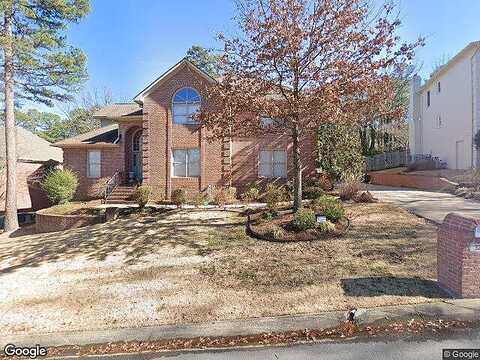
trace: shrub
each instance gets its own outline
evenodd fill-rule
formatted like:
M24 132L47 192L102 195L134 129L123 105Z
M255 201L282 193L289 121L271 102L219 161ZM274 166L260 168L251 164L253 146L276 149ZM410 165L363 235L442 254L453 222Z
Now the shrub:
M266 234L268 237L274 240L280 240L285 236L285 232L284 229L279 226L275 225L272 225Z
M148 186L141 185L143 186L138 186L133 195L133 199L139 206L141 208L146 207L144 206L148 203L151 193L151 188Z
M292 226L295 230L300 231L304 231L310 229L315 228L317 223L316 220L315 212L313 210L309 209L299 209L294 215L294 217L291 223Z
M60 204L64 204L72 200L78 186L78 179L75 173L68 169L57 169L52 171L47 175L42 184L42 188L44 189L47 194L48 199L55 205Z
M268 184L266 188L265 194L263 195L263 199L267 204L267 208L272 212L276 212L278 209L278 203L284 200L287 196L285 187L281 186L278 186L274 184Z
M337 222L339 220L344 217L345 211L343 206L341 202L332 196L324 195L317 199L312 202L312 206L315 210L315 211L320 213L324 215L329 220L333 222Z
M260 189L257 187L251 186L253 187L248 188L241 196L241 199L246 202L252 202L258 200L260 197Z
M320 187L325 191L330 191L334 189L334 182L331 177L326 174L320 174L318 178L318 186Z
M196 206L197 207L204 205L208 205L209 201L208 195L207 194L202 192L197 192L199 193L195 193L192 199L192 204Z
M335 225L331 222L327 220L326 222L318 223L317 226L318 231L322 232L323 233L329 233L335 231Z
M365 191L355 196L354 201L360 203L372 203L376 201L376 200L373 196L369 191Z
M182 205L186 204L187 200L187 195L185 189L179 188L180 189L175 189L171 194L171 201L178 207L180 207Z
M357 194L360 190L361 186L361 184L358 180L354 179L349 179L344 182L340 187L339 192L339 196L341 200L352 200Z
M310 186L304 188L302 194L304 199L316 199L323 195L324 194L324 190L321 187L317 186Z
M221 206L235 202L236 198L236 188L234 187L214 187L212 191L212 195L213 201L216 205Z

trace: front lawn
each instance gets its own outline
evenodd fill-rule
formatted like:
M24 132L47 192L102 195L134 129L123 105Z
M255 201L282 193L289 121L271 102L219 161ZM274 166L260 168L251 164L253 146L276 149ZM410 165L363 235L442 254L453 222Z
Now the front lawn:
M130 215L112 222L51 234L38 234L5 239L0 244L0 275L4 297L0 305L0 326L6 333L26 333L138 326L301 313L315 313L329 310L431 301L444 296L434 283L436 263L436 227L392 205L374 203L347 205L347 213L352 225L342 237L325 240L288 243L277 243L253 239L245 234L245 218L237 213L225 211L178 210ZM18 284L28 284L28 288L20 289Z

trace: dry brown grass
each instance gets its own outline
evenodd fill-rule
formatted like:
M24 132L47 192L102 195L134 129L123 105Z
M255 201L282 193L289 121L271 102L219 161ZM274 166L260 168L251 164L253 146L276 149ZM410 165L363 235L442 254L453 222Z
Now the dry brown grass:
M436 228L411 214L391 205L376 203L374 204L347 204L347 212L351 222L351 227L348 233L341 238L308 242L279 244L259 241L253 243L244 236L244 242L237 235L235 243L219 241L218 234L212 260L200 268L201 273L215 283L218 288L232 288L241 291L255 291L260 298L265 294L275 294L278 303L282 303L292 296L293 292L298 292L299 300L302 309L307 308L306 299L323 309L344 308L347 303L360 303L364 306L372 306L419 301L444 296L431 280L435 278L436 260ZM295 300L290 298L290 306L294 306Z
M5 316L0 319L0 325L5 333L45 332L100 328L128 327L288 314L313 313L338 309L347 309L351 306L364 307L422 302L439 299L443 295L432 280L435 276L436 248L436 230L434 226L392 205L375 203L346 205L352 228L341 238L295 243L273 243L252 239L245 234L244 217L223 211L191 211L181 210L148 213L122 218L116 221L57 233L20 236L3 239L0 245L0 276L6 297L0 305L0 310ZM16 290L22 282L30 285L20 293Z

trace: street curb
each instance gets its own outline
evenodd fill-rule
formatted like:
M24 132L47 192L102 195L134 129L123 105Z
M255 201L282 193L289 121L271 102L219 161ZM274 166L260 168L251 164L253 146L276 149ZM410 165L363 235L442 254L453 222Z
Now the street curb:
M213 322L173 325L164 325L135 328L125 328L73 331L52 333L17 335L3 335L0 340L0 348L10 343L20 346L31 346L37 344L49 347L67 345L84 345L114 342L139 341L152 341L185 338L254 335L255 334L274 332L283 332L307 329L325 329L334 328L345 323L347 311L334 311L310 315L288 315L282 316L219 321ZM409 319L416 317L436 319L468 321L475 321L480 320L480 299L459 299L419 304L388 306L365 309L358 309L355 320L361 325L373 324L386 321Z

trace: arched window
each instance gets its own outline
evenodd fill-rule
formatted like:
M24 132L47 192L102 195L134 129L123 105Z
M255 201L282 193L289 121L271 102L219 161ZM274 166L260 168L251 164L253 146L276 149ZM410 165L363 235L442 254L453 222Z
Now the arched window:
M179 124L196 124L197 122L193 119L193 115L200 110L201 98L199 94L195 89L191 88L183 88L176 92L173 98L173 104L172 108L173 114L173 122Z

